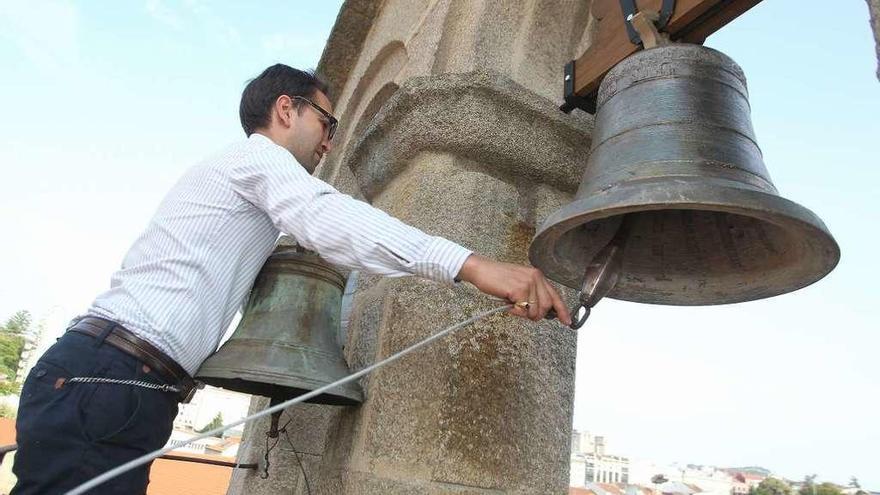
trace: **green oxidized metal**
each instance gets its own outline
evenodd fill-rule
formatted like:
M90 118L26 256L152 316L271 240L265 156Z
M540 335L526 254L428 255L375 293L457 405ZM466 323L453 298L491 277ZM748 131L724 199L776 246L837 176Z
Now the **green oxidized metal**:
M316 255L294 247L281 246L271 255L257 277L240 323L230 339L214 354L206 360L196 374L196 379L212 385L236 391L284 400L304 394L348 375L349 371L336 340L340 319L341 300L345 284L345 275ZM357 383L349 383L306 402L341 405L355 404L362 401L362 393Z

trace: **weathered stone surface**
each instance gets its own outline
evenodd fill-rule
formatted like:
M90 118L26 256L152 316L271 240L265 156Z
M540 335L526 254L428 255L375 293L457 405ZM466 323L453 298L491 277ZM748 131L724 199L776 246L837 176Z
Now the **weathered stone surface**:
M304 469L309 483L314 486L325 445L329 425L336 421L336 416L342 408L309 404L303 404L291 407L284 411L279 422L279 427L287 424L286 428L290 441L282 434L278 439L270 439L269 476L266 480L261 478L265 468L266 434L270 428L270 417L265 417L246 425L243 435L244 441L239 450L237 463L259 463L259 468L255 470L234 469L227 493L231 495L271 495L283 493L287 494L306 495L308 491L302 473ZM251 402L249 415L269 407L269 399L255 395ZM295 457L294 448L299 453L300 461Z
M581 178L590 145L592 116L560 113L563 64L579 55L590 44L589 3L575 0L384 0L348 0L342 8L318 69L333 79L335 113L341 117L334 148L317 172L322 179L428 233L443 236L498 260L525 263L536 225L571 198ZM306 465L313 494L561 494L567 491L576 334L551 322L534 323L504 315L495 315L362 378L366 402L355 408L316 407L321 414L296 420L324 439L323 445L304 431L298 432L297 448L318 454ZM345 354L352 371L364 367L478 312L499 305L466 284L449 287L418 279L388 279L362 274L352 308ZM279 451L274 466L286 473L273 491L252 475L236 475L230 493L301 493L297 463L291 454ZM265 422L245 432L249 462L264 446Z
M360 0L358 1L347 1L339 15L337 21L324 49L320 63L317 70L327 81L330 87L330 98L332 102L336 102L341 89L346 83L350 72L349 68L357 61L370 28L380 10L381 2L370 0Z
M347 0L342 8L318 67L319 71L344 84L333 83L334 105L341 118L334 149L329 156L321 177L335 183L339 165L348 145L397 87L414 77L448 73L493 72L502 74L556 106L561 103L561 89L564 64L582 53L591 40L589 2L574 0L539 0L528 2L517 0L389 0L382 2L367 0ZM340 55L330 46L337 40L359 40L365 33L367 38L357 43L348 43ZM370 10L381 3L381 11ZM359 55L352 64L350 54Z
M562 75L564 64L581 54L574 51L587 26L590 2L543 0L524 2L520 0L458 0L449 2L439 42L433 57L432 73L460 73L487 70L504 73L533 92L549 99L561 100Z
M344 493L427 493L448 493L448 485L509 493L561 493L567 483L567 449L565 443L569 431L575 334L552 323L534 324L498 314L380 370L362 383L368 398L362 407L342 412L325 455L326 469L321 473L322 480L335 479L336 486L346 486ZM360 350L374 349L377 355L370 361L385 357L475 313L498 305L465 286L450 288L419 280L381 280L369 290L357 316L353 316L352 336L378 334L378 341ZM397 486L397 492L367 491L380 478L385 486ZM413 481L421 481L425 490L407 491Z
M367 398L362 407L342 412L326 453L320 478L335 488L325 493L452 493L450 486L485 493L561 493L567 484L567 437L570 427L575 345L574 333L547 322L536 324L498 315L392 364L362 381ZM488 166L462 156L427 151L419 153L373 197L373 204L413 225L468 245L478 244L480 251L495 258L523 262L534 230L537 203L548 203L540 214L556 207L567 195L520 182L514 185L490 174ZM358 369L478 312L497 305L467 286L444 287L422 280L374 280L356 296L349 329L351 366Z
M553 103L531 92L506 77L496 73L476 72L463 74L451 74L410 79L388 100L357 141L351 144L343 162L355 173L361 191L370 199L418 153L425 151L446 152L478 161L491 173L513 183L545 183L573 193L577 187L590 145L589 135L592 119L579 112L569 115L559 112Z
M880 79L880 0L867 0L870 16L870 21L874 34L876 45L876 52L878 61L877 78Z

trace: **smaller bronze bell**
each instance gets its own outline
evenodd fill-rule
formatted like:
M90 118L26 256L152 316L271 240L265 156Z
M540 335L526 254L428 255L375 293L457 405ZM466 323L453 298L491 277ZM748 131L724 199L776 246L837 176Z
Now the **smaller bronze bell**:
M203 363L194 378L208 384L245 393L270 397L277 401L295 397L329 384L350 374L337 341L341 315L341 301L346 279L344 274L317 256L294 246L280 245L268 259L257 277L239 325L226 343ZM349 383L310 399L306 402L337 405L352 405L362 402L362 393L357 383Z

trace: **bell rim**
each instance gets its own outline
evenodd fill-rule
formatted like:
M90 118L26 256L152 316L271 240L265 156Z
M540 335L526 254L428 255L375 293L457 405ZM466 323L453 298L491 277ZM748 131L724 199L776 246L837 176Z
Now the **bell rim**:
M731 304L763 299L796 291L817 282L834 270L840 259L839 245L821 219L806 207L773 193L745 188L703 183L696 185L683 181L671 184L665 181L649 194L644 194L651 184L622 185L604 192L575 200L556 210L542 224L529 247L529 259L532 265L541 270L548 278L575 290L579 289L581 273L570 274L557 259L553 248L558 240L569 231L587 223L626 214L662 210L695 210L724 212L758 219L781 228L788 232L798 231L817 240L819 246L811 251L812 256L804 265L818 268L807 272L791 286L754 297L744 290L739 297L735 294L717 302L657 301L642 300L617 296L613 291L606 297L632 302L681 306L701 306Z
M281 388L311 390L317 389L351 374L350 370L342 355L326 351L318 347L288 342L279 342L271 339L234 336L203 362L194 375L196 379L215 386L244 393L250 393L261 385L245 385L249 382ZM323 371L319 376L309 375L290 368L282 369L268 365L263 362L253 362L243 363L233 359L232 356L250 355L253 348L285 352L289 353L298 352L308 355L308 359L314 363L314 368ZM347 398L359 403L363 401L363 390L355 380L341 385L325 393Z
M242 393L254 394L253 387L248 388L245 384L252 380L245 380L244 376L253 377L260 376L268 381L256 383L266 385L273 385L279 388L309 390L314 390L333 382L312 379L300 374L286 374L258 368L236 368L224 366L213 366L209 364L199 369L194 378L210 385ZM362 403L364 399L363 392L359 385L355 382L349 382L324 393L348 399L357 403ZM238 384L243 386L237 388Z

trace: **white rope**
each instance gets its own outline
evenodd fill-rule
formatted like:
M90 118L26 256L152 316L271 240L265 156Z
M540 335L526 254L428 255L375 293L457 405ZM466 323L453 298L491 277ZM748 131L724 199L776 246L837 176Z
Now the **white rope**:
M454 331L493 314L511 309L513 305L508 304L479 314L450 327L384 359L377 362L370 366L334 382L302 395L263 410L250 416L193 437L174 447L165 447L139 457L110 470L86 482L67 492L66 495L79 495L136 467L146 464L168 452L205 438L216 436L226 430L284 409L294 404L302 402L341 385L357 379L369 373Z

